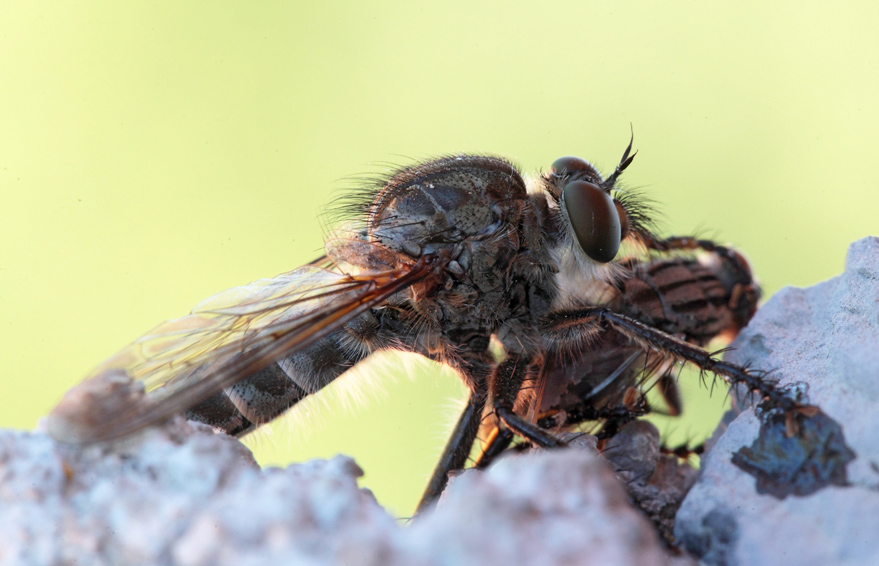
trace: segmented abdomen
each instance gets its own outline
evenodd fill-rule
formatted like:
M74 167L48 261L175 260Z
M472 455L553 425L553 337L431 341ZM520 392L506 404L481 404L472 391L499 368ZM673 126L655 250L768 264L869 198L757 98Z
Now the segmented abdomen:
M319 391L376 349L386 344L379 344L379 320L373 313L367 312L344 327L301 351L270 364L266 367L194 406L184 413L187 419L205 423L231 435L242 435L274 419L291 408L307 396Z
M736 281L726 281L721 269L712 269L694 260L686 259L670 259L655 261L638 268L634 276L624 281L620 305L613 309L671 334L684 336L687 341L703 345L718 335L736 326L735 315L730 304L732 298L736 293Z

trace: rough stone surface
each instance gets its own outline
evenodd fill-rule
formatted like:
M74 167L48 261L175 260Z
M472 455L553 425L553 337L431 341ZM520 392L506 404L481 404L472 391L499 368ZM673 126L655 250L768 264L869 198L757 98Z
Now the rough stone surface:
M630 504L623 486L588 441L578 448L513 456L502 459L486 472L469 471L453 479L436 509L408 525L401 525L379 506L369 491L356 487L360 469L347 457L261 470L241 442L180 419L125 442L82 449L58 443L42 432L0 430L0 565L120 564L253 566L269 564L422 565L495 564L628 564L651 565L691 563L685 559L671 557L648 520Z
M755 478L731 464L732 454L755 441L760 423L746 397L738 397L735 412L724 419L722 435L716 435L710 453L703 457L701 478L687 496L678 514L675 531L679 544L708 564L879 565L879 413L879 238L867 238L851 244L843 275L807 289L785 288L770 299L732 345L734 349L725 357L730 361L768 370L783 385L805 383L808 400L842 425L846 442L857 456L847 467L848 487L828 486L808 496L789 496L782 499L756 493Z
M43 433L0 430L0 565L108 564L253 565L274 563L275 556L296 564L328 563L371 564L387 543L387 532L397 526L368 493L355 485L361 472L350 458L341 457L294 466L260 470L248 449L235 439L215 434L205 427L180 421L114 447L90 447L82 450L59 444Z
M471 470L453 479L434 513L413 525L409 532L409 544L419 549L417 555L441 557L435 564L560 564L568 565L591 564L667 564L671 560L660 544L653 528L643 515L631 506L623 486L600 457L593 451L573 448L560 451L541 451L520 456L503 458L485 473Z

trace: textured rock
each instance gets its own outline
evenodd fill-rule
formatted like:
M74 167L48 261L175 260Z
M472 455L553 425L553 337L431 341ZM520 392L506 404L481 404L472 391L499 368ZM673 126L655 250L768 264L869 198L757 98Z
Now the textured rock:
M398 525L355 480L362 473L350 458L342 457L279 468L259 469L248 450L235 439L214 433L206 427L179 419L124 442L81 449L58 443L42 432L0 431L0 565L120 564L185 565L343 564L348 565L568 564L631 564L654 565L687 562L669 556L649 521L630 504L622 484L587 440L580 448L505 457L486 472L470 471L454 478L436 509L407 526Z
M234 438L214 434L207 428L180 421L111 447L92 447L82 450L59 444L43 433L0 430L0 565L112 564L250 565L274 563L275 556L296 564L324 563L375 564L374 556L382 552L396 523L355 480L362 473L350 458L341 457L289 467L260 470L247 448Z
M675 532L680 545L709 564L722 564L879 565L879 436L876 425L879 420L879 238L868 238L851 244L843 275L807 289L787 288L773 296L738 337L727 360L769 370L781 385L801 384L809 400L842 426L846 443L857 456L846 466L847 487L831 485L806 496L791 495L781 498L757 492L755 478L733 465L731 456L757 439L760 421L744 395L735 400L742 413L724 418L726 429L703 459L702 475L678 512Z
M434 513L417 522L409 531L407 544L418 549L417 555L433 557L432 565L484 564L583 565L631 564L648 565L669 563L670 559L649 522L630 505L625 490L603 459L590 450L572 448L559 451L543 451L501 459L485 473L471 470L453 479Z

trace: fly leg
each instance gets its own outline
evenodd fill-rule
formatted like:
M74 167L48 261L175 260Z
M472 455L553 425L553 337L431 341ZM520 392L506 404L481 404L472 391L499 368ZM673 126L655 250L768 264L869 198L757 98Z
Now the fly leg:
M487 396L486 377L490 370L490 365L483 363L478 363L475 368L471 366L467 369L457 368L465 374L465 382L469 385L470 393L466 407L459 418L425 489L416 510L416 515L422 513L434 503L447 485L450 472L463 469L466 463L478 433Z
M515 401L523 385L529 364L526 358L511 353L496 369L489 384L489 394L492 401L492 408L498 420L497 426L492 428L474 464L474 468L483 469L490 465L496 457L509 447L513 439L517 435L529 441L534 445L544 447L563 447L565 443L538 425L532 423L516 414L513 409Z
M572 420L570 424L578 424L584 421L604 421L604 424L596 436L599 440L615 435L623 425L648 413L647 406L643 403L631 408L621 407L602 409L597 409L590 407L572 407L572 414L576 414L576 418ZM498 456L510 446L514 437L513 433L505 427L495 427L490 432L481 452L474 463L474 468L481 469L488 467L494 460ZM559 425L551 416L537 421L537 426L546 431Z
M732 455L732 463L756 478L756 488L759 493L770 493L779 498L792 494L808 495L828 485L848 485L846 467L857 455L846 443L841 425L822 412L819 407L803 403L747 368L720 360L700 348L633 319L604 308L586 308L579 310L555 313L548 318L545 330L555 339L588 335L609 326L624 334L643 348L661 352L670 357L692 363L701 369L718 375L731 384L743 384L765 401L757 409L761 424L758 436L750 447L744 446Z
M499 455L511 445L515 434L505 427L495 426L490 432L487 439L484 444L480 453L476 458L473 467L479 469L483 469L489 466L494 460Z
M716 358L701 348L636 320L601 307L593 307L583 309L559 312L550 315L545 322L545 328L552 338L560 340L592 335L606 327L611 327L625 335L645 349L658 351L676 359L692 363L701 369L718 375L731 385L742 383L752 392L769 401L774 406L787 412L799 410L808 412L808 408L799 404L776 387L748 369Z
M512 353L500 364L492 376L489 386L489 396L492 401L492 408L500 423L510 431L522 437L537 446L548 448L564 446L565 443L541 427L514 413L513 406L523 384L529 364L527 358Z

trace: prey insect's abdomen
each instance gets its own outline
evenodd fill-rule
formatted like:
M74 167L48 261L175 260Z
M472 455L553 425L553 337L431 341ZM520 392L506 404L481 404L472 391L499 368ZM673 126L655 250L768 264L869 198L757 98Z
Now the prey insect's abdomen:
M613 310L639 319L656 328L672 334L681 335L688 341L702 346L721 334L735 335L748 321L755 311L760 292L741 256L717 245L718 250L713 250L702 257L708 261L704 264L694 258L662 259L635 266L633 276L623 281L619 303L613 306Z

